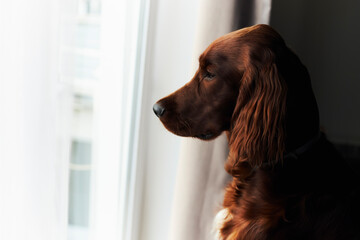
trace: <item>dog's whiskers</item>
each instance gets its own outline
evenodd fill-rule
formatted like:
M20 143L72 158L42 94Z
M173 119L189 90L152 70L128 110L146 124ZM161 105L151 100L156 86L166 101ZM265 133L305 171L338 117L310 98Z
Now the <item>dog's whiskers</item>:
M183 126L184 129L185 127L185 133L186 131L187 135L192 135L192 130L191 125L188 120L184 119L180 116L178 116L177 119L179 124L177 124L177 128L179 132Z

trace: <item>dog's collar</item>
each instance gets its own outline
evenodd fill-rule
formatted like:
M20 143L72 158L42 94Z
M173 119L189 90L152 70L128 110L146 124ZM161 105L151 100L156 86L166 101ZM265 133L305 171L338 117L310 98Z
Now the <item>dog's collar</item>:
M311 149L322 139L324 133L318 132L315 136L303 145L291 152L287 153L284 157L284 159L288 159L297 160L301 155L305 153ZM253 168L248 176L249 176L257 169L261 167L273 167L275 166L268 162L266 162L261 165L262 166L257 166Z
M304 154L306 152L315 146L320 140L323 134L320 132L318 132L316 136L315 136L303 145L298 148L295 150L286 154L283 159L292 158L298 159L300 155Z

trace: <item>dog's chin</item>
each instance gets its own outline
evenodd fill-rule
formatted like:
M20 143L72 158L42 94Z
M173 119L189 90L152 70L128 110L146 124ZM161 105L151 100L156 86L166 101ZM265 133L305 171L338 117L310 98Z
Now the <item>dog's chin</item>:
M170 132L178 136L185 137L190 137L197 138L201 140L205 140L206 141L215 139L219 134L211 133L205 133L193 135L186 132L181 132L175 131L168 129Z
M190 131L188 130L190 129L179 129L178 126L170 125L163 122L162 122L166 129L172 133L178 136L185 137L189 137L198 138L198 139L207 141L208 140L212 140L214 139L222 133L220 132L209 132L207 131L203 133L195 134Z
M215 139L218 135L219 134L210 133L207 133L203 134L199 134L194 136L199 139L207 141L205 140L211 140Z

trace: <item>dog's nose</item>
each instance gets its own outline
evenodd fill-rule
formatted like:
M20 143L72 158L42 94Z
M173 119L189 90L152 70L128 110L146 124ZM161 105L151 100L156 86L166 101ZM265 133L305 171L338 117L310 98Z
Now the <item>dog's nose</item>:
M153 106L153 110L157 117L161 117L164 113L165 112L165 108L160 105L161 104L155 103Z

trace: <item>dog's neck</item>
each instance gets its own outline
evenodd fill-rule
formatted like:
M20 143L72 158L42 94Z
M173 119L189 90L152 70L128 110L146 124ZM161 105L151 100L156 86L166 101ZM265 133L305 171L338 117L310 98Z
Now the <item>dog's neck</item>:
M290 153L285 154L284 159L293 158L293 159L297 159L303 154L312 149L320 140L323 134L319 131L315 136L304 144L293 151L289 152Z
M298 160L303 155L307 153L313 149L323 138L324 140L324 135L323 133L319 131L318 133L302 145L292 151L285 154L284 154L283 158L283 162L290 161ZM274 167L271 163L265 162L261 167ZM281 165L282 165L282 163L278 163Z
M275 165L283 166L283 162L291 161L293 163L297 162L296 160L300 158L303 155L310 151L324 138L324 134L319 131L318 132L301 145L291 151L284 153L283 160ZM270 161L264 161L262 165L258 166L251 166L248 162L238 162L237 165L236 171L229 172L233 177L243 181L247 179L258 169L264 167L268 169L272 169L276 166ZM231 158L231 151L228 157ZM228 136L228 138L230 133L226 132Z

